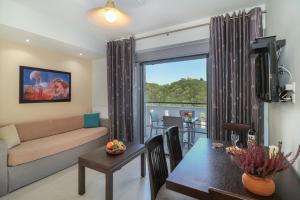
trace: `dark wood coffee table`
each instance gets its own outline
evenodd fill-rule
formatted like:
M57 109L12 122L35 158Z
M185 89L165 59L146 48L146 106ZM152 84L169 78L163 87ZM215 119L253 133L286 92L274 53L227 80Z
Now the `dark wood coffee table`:
M106 153L105 147L100 148L94 151L88 153L79 157L78 168L78 191L79 195L83 195L85 192L85 167L104 173L105 173L106 177L106 200L113 200L113 173L118 170L119 170L125 165L137 157L141 155L141 177L145 177L145 148L143 144L127 144L127 149L123 154L119 155L110 155Z

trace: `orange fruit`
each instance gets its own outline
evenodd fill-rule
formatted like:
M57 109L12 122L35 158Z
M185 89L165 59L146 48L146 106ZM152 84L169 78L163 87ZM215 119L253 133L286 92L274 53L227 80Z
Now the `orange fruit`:
M113 142L108 142L106 146L107 149L112 149L112 148L114 144Z
M115 139L114 141L113 139L113 144L117 145L118 143L119 145L119 141Z

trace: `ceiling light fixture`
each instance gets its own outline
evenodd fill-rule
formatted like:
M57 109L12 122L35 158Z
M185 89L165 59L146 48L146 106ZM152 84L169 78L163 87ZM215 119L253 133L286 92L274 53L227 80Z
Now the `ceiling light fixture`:
M81 56L84 54L80 53L78 54Z
M113 10L111 9L107 9L109 10L105 11L105 18L108 22L113 23L118 19L117 13Z
M130 17L125 13L116 7L114 1L110 0L108 0L104 7L99 7L89 10L88 15L91 21L98 25L111 26L124 26L130 23Z
M28 43L30 42L30 39L28 39L24 40Z

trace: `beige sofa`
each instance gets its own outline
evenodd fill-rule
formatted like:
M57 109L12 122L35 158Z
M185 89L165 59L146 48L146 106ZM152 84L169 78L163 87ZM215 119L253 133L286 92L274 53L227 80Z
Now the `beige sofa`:
M34 122L15 124L21 142L22 143L10 149L7 148L4 142L0 140L0 197L23 186L45 177L49 175L72 165L76 163L79 155L80 155L104 145L107 141L107 128L103 127L95 128L83 128L83 116L75 116L66 118L47 120Z

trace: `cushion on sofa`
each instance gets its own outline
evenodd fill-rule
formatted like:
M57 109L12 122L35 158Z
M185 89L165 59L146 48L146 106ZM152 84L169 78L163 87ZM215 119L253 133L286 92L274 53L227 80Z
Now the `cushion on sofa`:
M91 114L84 114L84 128L95 128L100 126L100 113L95 113Z
M64 151L78 146L99 138L107 134L107 128L100 127L96 128L84 129L84 128L60 134L50 136L25 142L23 142L19 145L9 150L8 155L8 166L14 166L18 165L32 161Z
M15 126L16 125L7 125L9 126L1 127L0 130L0 140L3 140L6 144L8 149L9 149L21 143L20 142L20 141L17 130Z
M57 119L45 120L41 121L31 122L16 124L16 126L21 142L23 142L41 138L66 132L78 129L83 128L83 116L76 116L74 117L69 117Z

